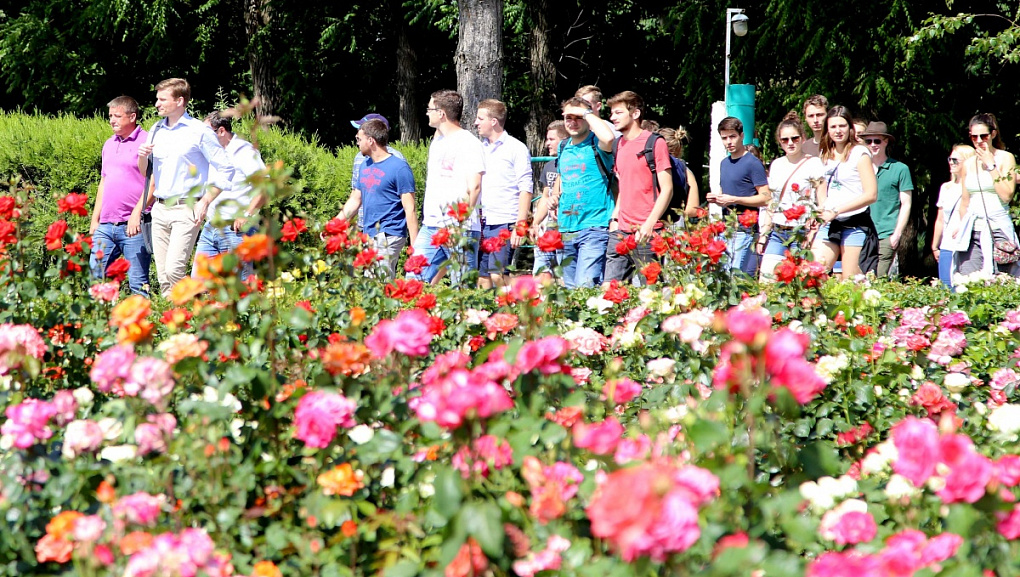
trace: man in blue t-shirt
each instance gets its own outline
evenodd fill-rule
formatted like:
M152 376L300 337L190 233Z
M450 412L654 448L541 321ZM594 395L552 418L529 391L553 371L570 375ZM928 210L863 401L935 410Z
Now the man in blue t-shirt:
M569 288L597 286L602 280L609 237L609 224L615 207L609 179L613 164L612 149L614 135L609 125L594 116L590 104L581 98L575 97L564 102L562 107L565 126L570 138L560 143L558 162L559 177L553 187L551 196L558 200L557 217L559 229L563 237L564 248L557 251L557 260L562 264L565 285ZM549 210L544 199L536 210L535 223L541 222Z
M358 188L358 183L360 175L360 169L367 157L363 153L359 151L353 160L351 186L352 191ZM373 119L382 121L388 131L390 128L389 122L383 115L375 113L369 113L360 119L350 121L351 125L356 129L360 129L361 125L368 121ZM387 152L403 160L406 160L401 152L388 145L385 148ZM358 224L360 225L364 218L364 208L363 204L358 214Z
M767 176L762 162L748 151L743 142L743 126L740 120L734 117L726 117L719 123L718 130L721 139L730 156L721 160L720 177L720 191L714 191L707 196L708 201L722 206L725 215L735 212L738 216L748 210L754 211L756 217L759 208L767 205L771 199ZM729 258L728 268L732 271L739 270L752 276L756 275L757 257L753 250L756 226L744 226L738 223L727 243L727 251Z
M356 186L337 217L349 220L359 213L359 208L363 207L361 222L362 231L371 236L389 280L394 278L400 253L406 245L408 232L413 239L418 235L418 224L414 199L415 185L413 174L407 162L387 151L388 128L381 120L371 119L362 124L357 135L358 150L367 157L360 169Z

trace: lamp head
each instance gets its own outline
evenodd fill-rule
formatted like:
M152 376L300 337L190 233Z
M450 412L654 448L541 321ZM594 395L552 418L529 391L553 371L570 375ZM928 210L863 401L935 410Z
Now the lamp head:
M748 23L749 19L747 15L742 13L738 13L733 15L731 19L733 32L736 36L741 37L746 35L748 31Z

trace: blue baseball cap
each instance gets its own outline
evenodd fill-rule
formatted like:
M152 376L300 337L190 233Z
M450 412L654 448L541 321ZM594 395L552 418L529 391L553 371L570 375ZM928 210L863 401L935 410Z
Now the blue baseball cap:
M383 116L375 113L371 113L366 115L359 120L354 120L350 121L352 126L359 130L361 125L370 120L381 120L389 131L390 125L387 119Z

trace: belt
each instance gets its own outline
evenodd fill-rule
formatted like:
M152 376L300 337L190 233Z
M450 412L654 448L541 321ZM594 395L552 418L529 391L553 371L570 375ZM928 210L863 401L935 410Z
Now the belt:
M175 198L172 200L157 197L156 200L158 203L163 204L170 207L184 204L188 201L183 197L179 198Z
M791 231L796 230L796 226L784 225L774 224L772 229L775 229L787 231Z
M124 226L128 224L128 221L120 221L122 222L102 223L99 224L103 225L120 226Z

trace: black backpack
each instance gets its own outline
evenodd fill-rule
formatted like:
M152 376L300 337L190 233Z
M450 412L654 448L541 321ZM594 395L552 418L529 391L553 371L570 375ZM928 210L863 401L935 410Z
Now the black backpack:
M684 161L670 155L671 169L673 184L673 193L665 216L669 221L677 214L682 213L685 207L689 189L689 183L687 177L687 167ZM654 146L657 140L663 137L656 133L651 133L646 140L643 150L640 154L645 160L652 175L653 184L656 198L661 191L661 187L656 175ZM619 138L614 141L613 154L615 160L619 142Z

